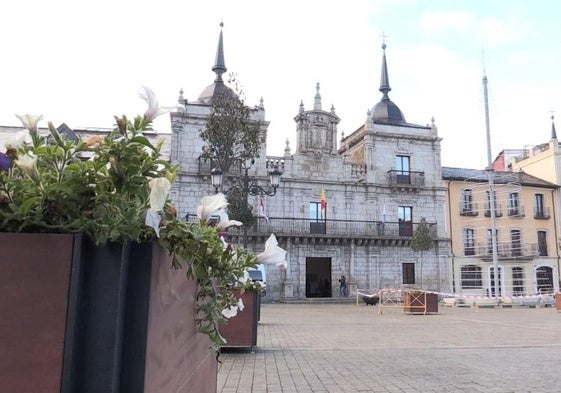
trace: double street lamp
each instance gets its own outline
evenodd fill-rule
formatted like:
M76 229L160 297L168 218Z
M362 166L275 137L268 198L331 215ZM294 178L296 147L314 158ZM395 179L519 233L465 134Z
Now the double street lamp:
M246 204L248 195L257 196L261 196L265 195L270 196L274 196L280 184L282 173L281 169L284 165L284 161L272 160L268 160L266 166L269 170L268 172L270 184L268 189L257 184L257 180L249 176L248 171L253 164L253 159L250 166L244 166L244 174L239 180L239 184L234 185L224 192L226 194L232 189L238 189L243 193ZM224 172L220 167L215 167L210 171L211 182L217 194L223 188ZM244 248L247 248L247 226L244 224Z

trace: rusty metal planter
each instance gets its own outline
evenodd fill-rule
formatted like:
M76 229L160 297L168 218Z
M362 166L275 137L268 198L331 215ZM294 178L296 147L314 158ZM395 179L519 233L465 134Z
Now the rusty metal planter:
M98 247L89 239L74 235L0 233L0 290L3 295L0 302L0 391L24 393L31 392L94 393L186 391L216 392L216 358L209 349L210 340L196 331L195 314L196 282L187 280L183 272L170 269L170 261L166 251L151 243L112 244Z
M244 306L244 311L239 311L235 317L228 319L227 323L220 326L220 334L228 341L221 348L244 348L253 349L257 343L257 328L259 309L260 304L259 299L260 293L256 291L248 291L241 293L238 291L235 296L242 299Z

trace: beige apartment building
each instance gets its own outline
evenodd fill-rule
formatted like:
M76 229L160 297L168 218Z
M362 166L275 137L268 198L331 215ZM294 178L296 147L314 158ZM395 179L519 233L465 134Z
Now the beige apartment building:
M450 262L453 290L457 294L469 296L493 296L510 297L549 293L559 290L559 258L557 226L554 217L557 206L555 195L559 186L523 172L491 171L443 167L442 171L447 190L447 229L451 242L451 258ZM493 252L493 231L496 236L496 258ZM495 273L498 269L498 293L495 287ZM495 208L495 215L491 209L493 204ZM490 200L494 194L494 203Z

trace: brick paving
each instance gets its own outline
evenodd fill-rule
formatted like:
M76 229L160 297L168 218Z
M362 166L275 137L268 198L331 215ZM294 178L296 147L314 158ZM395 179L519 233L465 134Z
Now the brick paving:
M561 393L561 313L554 308L456 308L439 306L439 313L428 315L409 315L398 309L384 309L383 315L378 314L378 307L349 304L262 304L257 346L253 352L246 350L221 353L218 377L218 393L230 393L357 392L490 392L495 393L514 392Z

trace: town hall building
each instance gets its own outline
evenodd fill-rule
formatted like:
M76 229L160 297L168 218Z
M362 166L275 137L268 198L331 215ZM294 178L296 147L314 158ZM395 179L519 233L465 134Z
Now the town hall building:
M384 43L382 53L380 99L368 112L364 123L348 136L340 135L337 128L340 119L334 108L324 109L318 82L309 110L303 102L295 111L296 145L293 152L288 142L283 156L267 156L267 124L263 101L251 109L252 119L259 122L261 152L246 172L252 181L264 188L268 186L268 173L274 168L282 170L282 180L275 195L248 195L248 201L260 217L252 228L230 230L229 241L257 253L263 251L265 241L273 232L287 253L287 268L267 266L267 293L265 301L285 301L338 296L338 278L345 276L352 296L358 290L364 293L374 293L383 288L404 288L411 287L437 291L451 291L448 241L445 228L445 189L441 172L441 145L435 124L419 125L407 122L402 111L389 97L390 88ZM215 79L195 100L187 100L181 92L176 111L171 113L170 161L181 168L170 195L185 218L191 220L202 197L214 193L210 179L212 164L201 157L205 145L199 135L210 112L213 98L220 94L235 94L225 83L222 76L227 71L221 31L216 59L213 69ZM422 218L428 223L433 246L425 252L415 252L411 247L412 237Z

